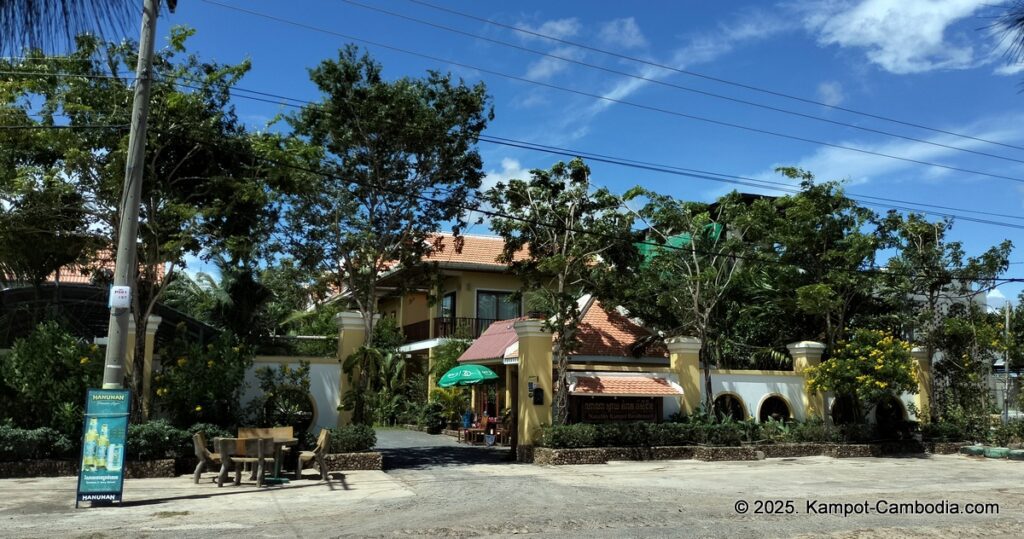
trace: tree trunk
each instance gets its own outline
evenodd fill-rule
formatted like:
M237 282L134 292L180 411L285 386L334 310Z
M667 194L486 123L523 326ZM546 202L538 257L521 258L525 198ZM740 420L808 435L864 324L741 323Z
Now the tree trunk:
M706 413L713 414L713 406L714 400L713 395L711 375L710 346L705 335L699 338L701 340L698 359L702 364L702 369L704 381L704 405Z

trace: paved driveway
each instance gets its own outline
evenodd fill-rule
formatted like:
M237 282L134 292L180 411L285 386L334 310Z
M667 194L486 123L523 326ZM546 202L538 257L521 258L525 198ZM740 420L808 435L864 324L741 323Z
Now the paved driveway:
M377 433L377 448L383 455L384 466L386 470L428 469L437 467L480 464L504 464L510 460L510 451L506 448L497 447L475 446L457 442L453 437L442 435L431 435L421 432L402 429L379 429Z

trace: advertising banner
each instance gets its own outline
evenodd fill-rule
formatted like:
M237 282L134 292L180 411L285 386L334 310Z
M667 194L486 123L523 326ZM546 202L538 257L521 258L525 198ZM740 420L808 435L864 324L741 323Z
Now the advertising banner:
M112 390L90 389L87 394L81 458L76 500L76 508L81 501L100 502L121 502L123 488L125 451L130 403L130 394L128 390Z

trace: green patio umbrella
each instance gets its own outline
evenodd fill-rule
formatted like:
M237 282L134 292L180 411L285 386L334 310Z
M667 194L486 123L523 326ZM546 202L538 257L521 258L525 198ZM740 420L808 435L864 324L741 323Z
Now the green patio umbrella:
M444 388L455 386L469 386L492 380L498 379L498 375L492 370L486 366L471 364L467 364L454 367L445 373L438 382L438 386Z

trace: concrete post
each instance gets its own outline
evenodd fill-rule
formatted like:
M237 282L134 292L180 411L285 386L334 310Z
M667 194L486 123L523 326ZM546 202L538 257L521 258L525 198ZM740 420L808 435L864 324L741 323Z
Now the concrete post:
M513 326L519 338L519 370L517 438L519 451L529 451L539 440L543 426L552 424L553 370L551 333L543 328L544 321L537 319L516 321ZM534 404L534 397L530 396L529 387L531 382L535 390L543 391L543 404Z
M148 419L150 414L151 392L154 354L155 348L155 338L159 327L162 322L162 317L155 315L150 315L147 322L144 346L144 361L142 397L143 417Z
M341 406L340 399L344 399L347 392L351 389L352 385L343 367L344 361L365 343L366 335L362 314L354 311L340 312L335 319L339 329L338 350L338 360L340 368L339 385L339 401L336 405ZM340 409L338 416L338 426L350 424L352 419L352 409ZM357 372L352 375L354 383L362 373Z
M915 398L915 404L918 410L918 421L930 419L930 411L933 380L931 358L929 357L926 349L922 347L914 347L911 351L911 355L915 361L915 372L918 385L918 392Z
M820 365L822 355L826 347L823 343L812 341L801 341L792 343L786 346L793 360L794 373L802 374L810 367ZM810 392L805 381L803 399L805 418L816 417L820 419L827 419L828 414L826 413L824 395L819 392Z
M687 415L691 415L699 411L701 402L702 377L699 362L699 354L701 343L699 339L694 337L674 337L665 340L670 356L670 369L678 376L680 385L683 389L683 394L680 400L680 410Z

